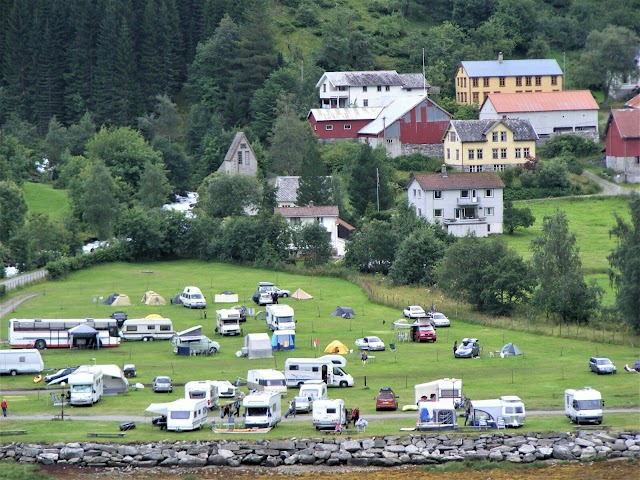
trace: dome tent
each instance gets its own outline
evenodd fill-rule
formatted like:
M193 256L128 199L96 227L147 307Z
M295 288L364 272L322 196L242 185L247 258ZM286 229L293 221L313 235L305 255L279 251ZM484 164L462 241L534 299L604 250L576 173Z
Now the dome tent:
M312 296L303 290L299 288L292 294L291 298L293 299L300 300L304 300L313 299L313 296Z
M349 353L349 348L340 341L338 340L334 340L326 347L324 351L325 353L340 354L344 354Z
M507 343L502 347L500 355L503 357L506 356L513 356L522 355L521 351L515 344L511 343Z

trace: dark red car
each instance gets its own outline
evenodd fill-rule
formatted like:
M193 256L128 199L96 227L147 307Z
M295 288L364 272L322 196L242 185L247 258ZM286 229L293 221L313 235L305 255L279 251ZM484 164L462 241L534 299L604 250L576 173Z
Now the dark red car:
M411 337L414 342L436 342L437 338L435 329L431 325L427 324L420 325L413 325L411 329Z
M398 398L390 387L382 387L376 397L376 411L381 410L398 410Z

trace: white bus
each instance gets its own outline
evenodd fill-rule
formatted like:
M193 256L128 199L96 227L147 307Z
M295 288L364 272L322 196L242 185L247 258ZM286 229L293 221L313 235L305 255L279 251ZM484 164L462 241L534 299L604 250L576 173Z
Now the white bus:
M86 348L99 348L116 347L120 345L120 336L117 321L111 318L103 319L14 319L9 319L8 334L8 340L12 348L35 348L41 350L47 348L69 348L73 347Z

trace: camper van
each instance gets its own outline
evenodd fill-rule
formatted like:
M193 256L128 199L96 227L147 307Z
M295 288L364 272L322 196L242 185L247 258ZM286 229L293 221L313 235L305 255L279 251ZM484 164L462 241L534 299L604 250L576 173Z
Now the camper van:
M444 378L442 379L420 384L414 385L414 400L416 404L424 399L449 402L453 408L457 408L463 403L464 399L462 391L462 379Z
M198 325L177 333L172 337L173 353L184 355L214 354L218 352L220 348L219 343L211 340L202 334L202 326Z
M202 381L190 381L185 384L185 399L192 399L205 400L207 403L207 409L212 410L218 406L219 397L218 390L213 381L204 380Z
M180 296L180 300L184 307L193 308L206 308L206 300L204 296L199 288L194 286L186 286Z
M505 396L499 399L479 400L470 400L470 416L468 420L470 424L475 426L479 425L481 420L485 421L488 427L498 427L499 418L503 418L505 426L516 427L521 427L525 422L525 407L519 397L515 396Z
M571 389L565 390L565 415L569 418L571 422L578 424L585 423L590 423L601 424L603 417L603 408L604 404L600 392L590 387L585 387L579 390Z
M141 319L128 319L124 321L120 334L122 338L129 341L134 340L150 341L159 340L167 340L172 338L175 333L171 319L166 318L145 318Z
M335 429L337 424L343 425L347 425L347 414L345 408L344 400L340 399L326 399L324 400L317 400L313 402L312 417L313 424L317 430L328 429Z
M266 305L266 325L271 331L282 330L295 330L294 312L293 308L287 305L275 304L275 305Z
M40 352L36 349L16 349L14 350L0 350L0 374L9 374L14 376L20 373L38 373L43 371L44 365Z
M318 380L323 382L330 387L350 387L354 385L354 380L352 376L344 371L343 368L346 364L346 359L339 355L326 355L318 358L290 358L285 361L285 366L284 373L287 387L300 387L304 383L310 380Z
M202 429L207 420L207 404L206 400L200 399L180 399L167 404L167 424L166 429L176 431L188 431L198 429Z
M285 382L285 377L283 373L274 369L255 369L253 370L249 370L247 374L247 386L250 390L267 391L276 392L286 394L287 390Z
M237 388L233 384L227 380L212 380L208 382L210 382L216 389L218 397L223 398L233 398L236 396L236 392Z
M244 397L242 404L244 408L244 423L246 428L262 428L275 427L281 420L281 397L280 393L271 391L264 391L251 393Z
M76 406L86 405L91 406L99 401L103 394L104 387L102 369L78 369L82 372L77 371L68 376L67 380L69 387L69 405Z
M216 311L216 325L215 332L224 336L231 336L240 335L241 331L240 324L240 314L239 310L233 309L221 309Z

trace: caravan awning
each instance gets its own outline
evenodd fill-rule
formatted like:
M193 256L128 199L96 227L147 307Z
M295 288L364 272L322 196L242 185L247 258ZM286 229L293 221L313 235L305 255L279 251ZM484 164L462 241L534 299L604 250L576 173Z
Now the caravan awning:
M153 403L148 406L145 410L145 412L148 412L157 414L167 416L168 408L171 402L168 403Z

